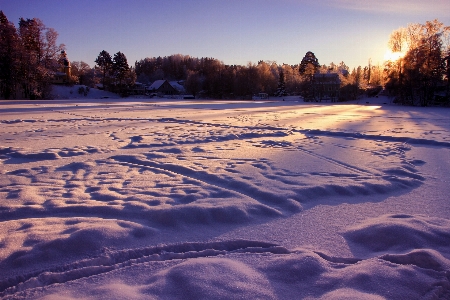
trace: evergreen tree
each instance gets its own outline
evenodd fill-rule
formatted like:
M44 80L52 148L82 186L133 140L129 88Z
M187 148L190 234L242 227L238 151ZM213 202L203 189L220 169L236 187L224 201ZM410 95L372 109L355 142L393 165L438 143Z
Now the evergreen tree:
M314 74L318 71L321 66L318 61L313 52L308 51L302 60L299 69L299 71L303 78L302 91L302 95L305 101L309 101L314 99L314 90L312 82Z
M115 80L116 80L116 86L118 86L119 93L124 94L126 89L122 86L125 82L130 76L130 68L128 64L127 59L125 55L119 51L114 55L113 62L113 67L112 67Z
M309 51L308 51L303 58L300 65L299 70L300 74L308 77L308 79L312 78L313 74L320 68L320 65L317 58L316 57L313 52Z
M112 70L113 62L111 55L106 51L102 50L96 59L95 62L99 67L102 73L102 84L104 89L106 90L106 76L110 74Z
M365 80L367 85L369 85L371 84L372 74L372 68L371 59L369 59L368 66L364 67L363 73L363 77Z
M36 82L38 77L38 62L40 57L38 49L39 45L39 41L35 38L40 35L40 30L37 23L34 19L26 19L21 18L19 22L19 31L21 42L23 48L23 52L21 54L21 62L20 69L22 85L23 91L26 98L30 97L34 97L34 91L36 86Z
M18 54L20 50L19 38L15 26L9 22L3 11L0 11L0 97L7 99L14 95L18 78L19 67Z
M113 69L115 78L119 80L120 84L126 77L130 69L129 65L128 64L127 59L125 55L119 51L114 55L113 62Z
M124 54L119 51L115 55L114 53L113 64L113 71L114 77L120 81L124 79L129 69L129 64L128 66L127 60Z
M443 60L444 62L444 68L445 78L447 83L446 92L446 98L447 103L450 103L450 49L448 49L446 55Z
M283 70L280 70L279 75L279 80L277 89L276 94L276 96L280 97L288 95L287 94L285 88L285 78Z

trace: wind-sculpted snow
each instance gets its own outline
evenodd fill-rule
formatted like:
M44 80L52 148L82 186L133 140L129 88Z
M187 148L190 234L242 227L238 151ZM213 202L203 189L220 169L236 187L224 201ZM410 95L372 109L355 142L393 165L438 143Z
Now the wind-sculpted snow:
M109 251L97 257L89 259L84 259L67 265L41 270L36 272L10 278L0 281L0 295L6 295L36 287L47 286L56 283L63 283L128 267L154 261L167 261L201 257L210 257L224 255L232 253L271 253L275 254L288 253L288 250L273 244L263 242L240 240L235 241L200 243L189 243L159 246L118 251ZM89 237L85 235L90 241L80 239L69 247L66 251L92 251L89 247L91 243L101 243L102 241L97 234ZM9 268L14 267L17 262L6 261L2 267ZM58 246L52 245L43 245L51 249L53 256L58 249ZM32 259L42 259L39 256ZM51 256L45 259L50 260ZM56 244L54 240L51 244ZM40 244L39 248L44 248Z
M288 299L294 296L307 299L446 299L450 293L450 285L448 275L444 270L448 269L449 260L442 258L434 259L438 254L431 253L427 259L433 263L433 268L423 268L424 259L408 259L411 255L383 256L362 260L334 257L327 257L309 250L297 249L290 251L278 246L254 241L226 241L221 243L204 243L170 245L152 248L107 253L101 257L84 260L57 270L49 270L6 281L2 285L13 285L3 291L4 298L8 300L13 293L16 298L40 297L45 295L56 298L69 295L69 299L81 298L86 299L128 298L151 299L155 298L174 299L247 299L255 297L259 299ZM89 280L95 274L96 280Z
M7 181L0 189L10 201L1 204L5 211L2 218L9 219L9 215L41 215L76 211L82 214L95 212L99 216L137 214L151 222L169 225L179 223L243 222L255 215L277 216L298 212L304 203L313 203L322 198L335 195L356 196L387 193L401 189L418 187L424 179L416 169L417 161L409 161L406 157L407 146L402 143L388 143L377 141L370 150L354 146L361 141L341 143L332 138L325 145L309 137L294 135L289 128L284 132L280 129L266 126L247 128L240 126L215 126L198 122L169 120L163 119L156 123L160 125L169 122L175 125L169 129L155 132L147 128L130 128L124 132L108 134L125 148L140 148L140 154L126 154L121 148L104 150L91 146L84 146L72 149L44 149L40 152L33 152L7 147L0 152L12 163L23 164L28 161L62 160L57 166L42 166L7 172L4 176ZM65 164L63 158L68 157L74 160L78 155L83 164L73 162ZM123 154L94 157L89 154L119 152ZM29 185L11 185L10 181L40 183ZM144 130L149 132L145 134L136 134ZM392 163L386 167L386 158ZM34 195L30 199L22 194ZM185 144L196 144L195 148ZM17 200L26 202L19 205Z
M448 194L450 150L449 118L446 114L410 113L394 110L379 111L372 107L352 105L306 105L295 102L219 102L208 105L201 102L122 102L87 103L45 102L0 107L0 295L6 299L239 299L445 299L449 297L450 233Z
M428 139L416 138L401 136L386 136L370 134L353 133L334 131L312 130L301 130L302 133L313 136L329 136L351 138L358 139L373 140L384 141L399 142L411 144L422 145L435 146L450 147L450 142L432 140Z
M347 229L344 235L350 241L371 252L406 251L419 248L423 245L427 245L434 249L444 248L444 251L449 250L450 240L450 220L438 218L431 218L424 216L417 215L417 216L401 214L402 215L384 215L373 219L369 219L362 223L354 226Z

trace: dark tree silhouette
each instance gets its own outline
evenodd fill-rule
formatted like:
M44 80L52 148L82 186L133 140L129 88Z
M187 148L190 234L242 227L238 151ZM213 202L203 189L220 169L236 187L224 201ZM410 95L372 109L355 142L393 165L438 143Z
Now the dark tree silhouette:
M113 64L113 68L115 77L121 82L126 78L126 76L130 69L125 55L119 51L114 55Z
M276 93L276 96L280 97L288 95L285 89L285 78L283 70L281 69L279 73L279 78L278 85Z
M450 27L447 27L437 20L428 21L424 24L411 24L405 29L396 30L391 36L390 42L392 51L400 50L405 51L397 46L402 44L404 40L409 41L405 56L395 61L389 61L386 65L388 79L386 84L386 88L389 93L396 97L396 101L403 104L417 105L426 106L434 104L437 98L442 98L442 87L445 86L444 79L446 71L445 67L446 61L445 46L444 48L443 37L450 33ZM443 102L449 102L447 94Z
M123 94L124 92L124 87L121 85L124 83L128 76L130 72L130 68L128 64L127 59L125 55L119 51L114 55L113 62L113 69L114 77L116 81L115 83L118 88L120 93Z
M305 76L312 77L312 76L320 67L320 65L317 58L316 57L313 52L309 51L308 51L303 58L300 64L299 70L300 74Z
M0 95L7 99L12 96L13 92L16 88L19 72L19 64L18 55L20 48L17 31L13 24L9 22L3 11L0 11Z
M111 56L107 51L104 50L100 52L100 53L95 61L96 64L100 67L102 74L102 84L104 89L106 89L106 76L112 71L112 67L113 63Z
M199 72L192 71L188 71L187 80L186 78L185 84L185 88L187 92L192 94L195 97L200 92L202 84L201 80L201 76L197 73Z
M313 87L312 83L314 74L320 69L320 65L316 57L312 51L308 51L302 60L300 64L299 71L303 78L302 91L302 95L306 102L314 98L313 91Z

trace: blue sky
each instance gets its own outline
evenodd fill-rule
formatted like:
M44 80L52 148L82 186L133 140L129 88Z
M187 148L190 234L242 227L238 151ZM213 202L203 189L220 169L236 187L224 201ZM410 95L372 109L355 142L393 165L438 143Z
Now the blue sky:
M178 53L198 57L214 57L228 64L239 64L256 63L260 60L276 61L277 63L298 64L307 51L313 51L321 64L345 62L350 68L366 65L370 57L374 63L382 62L390 32L411 23L420 23L437 18L446 25L450 25L450 0L399 0L395 1L377 0L164 0L157 1L151 0L75 0L0 0L0 10L17 26L20 17L41 19L46 26L54 28L59 34L58 42L66 45L68 56L71 61L85 61L92 67L97 56L104 49L112 55L120 50L125 54L130 65L144 57L165 56Z

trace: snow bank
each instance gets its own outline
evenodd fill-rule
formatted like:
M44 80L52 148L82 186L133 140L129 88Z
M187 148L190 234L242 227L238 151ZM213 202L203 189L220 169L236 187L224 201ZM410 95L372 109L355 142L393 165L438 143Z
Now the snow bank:
M61 100L66 99L92 99L111 98L116 99L120 98L120 96L111 92L101 90L94 88L90 88L84 85L75 85L71 86L59 85L53 85L52 88L52 98Z
M369 219L360 224L349 228L344 234L347 239L371 252L402 252L423 247L425 245L433 249L446 248L450 245L450 220L438 218L431 218L424 216L417 215L417 216L402 214L384 215L373 219Z
M338 263L332 262L309 250L298 250L292 253L280 254L254 254L250 252L245 254L231 254L221 257L202 257L132 265L122 270L111 270L94 283L88 278L84 278L64 287L56 286L47 286L46 291L47 296L41 299L50 299L67 295L76 295L85 299L118 299L126 296L141 299L163 298L168 299L240 299L244 298L273 299L288 299L295 297L308 299L445 299L450 291L447 277L444 272L421 268L411 263L393 263L381 257L363 260L352 263ZM17 296L31 296L29 289L25 292L17 293ZM42 295L41 291L36 295Z

